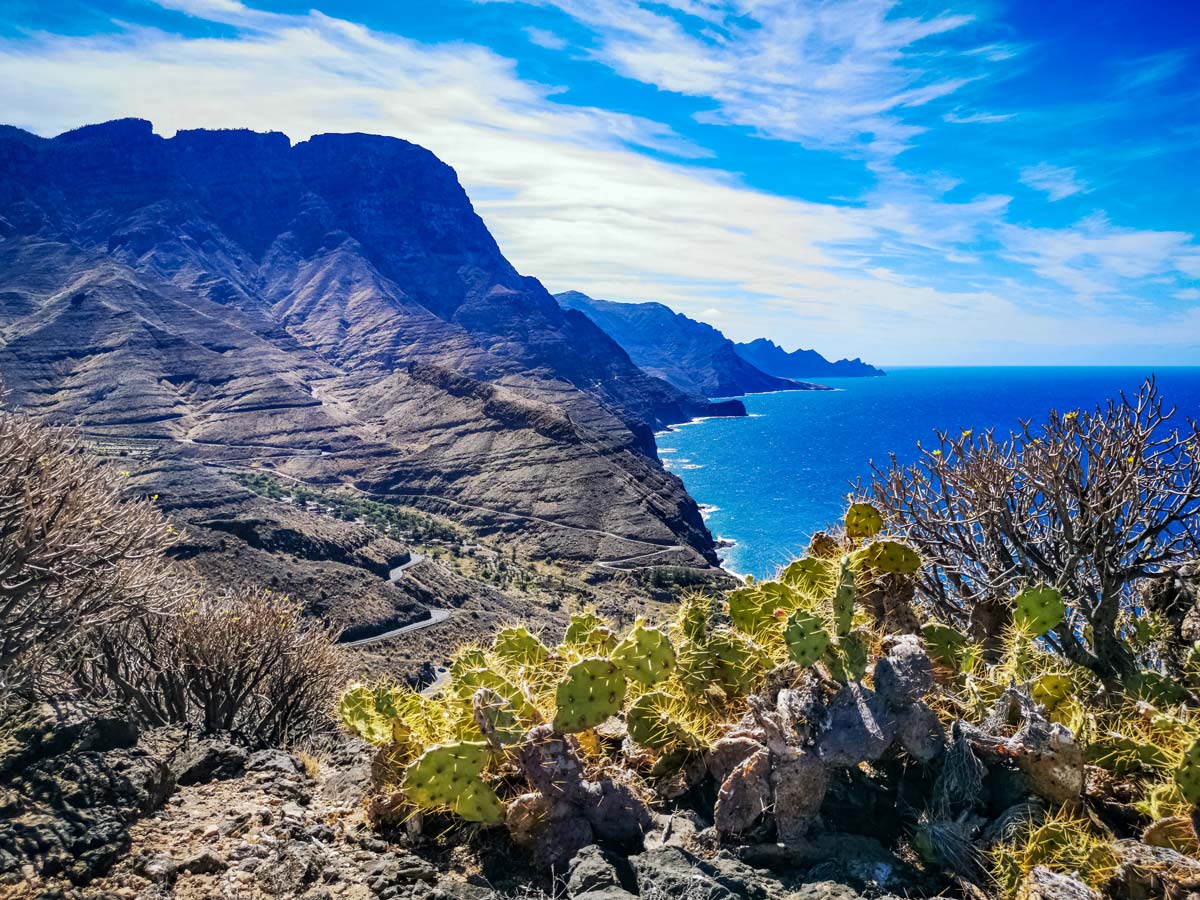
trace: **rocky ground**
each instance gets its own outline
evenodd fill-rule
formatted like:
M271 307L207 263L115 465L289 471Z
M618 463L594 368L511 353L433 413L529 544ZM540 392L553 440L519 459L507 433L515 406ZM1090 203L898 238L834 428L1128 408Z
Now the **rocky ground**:
M433 822L417 833L411 824L385 836L369 827L363 797L371 767L365 746L345 741L318 754L265 750L251 753L225 738L198 738L176 728L139 732L115 714L67 703L37 707L6 724L0 743L0 771L6 780L0 829L0 898L160 900L303 898L310 900L426 900L548 896L608 900L693 896L713 899L745 897L772 900L857 897L859 887L880 877L871 862L859 871L831 862L817 881L775 876L714 848L710 830L689 814L662 815L640 854L616 857L593 845L577 855L566 872L533 872L494 829L451 839Z
M0 724L0 900L273 900L280 897L319 900L490 900L494 898L589 900L690 898L694 900L852 900L921 895L925 875L869 837L827 834L785 848L775 843L720 849L712 828L685 808L657 813L640 852L616 855L595 845L583 848L562 872L536 870L498 829L463 830L442 820L408 821L379 831L370 824L363 794L370 778L371 754L362 743L337 739L318 751L246 750L227 737L199 737L174 727L140 732L115 712L68 703L39 705ZM1200 864L1175 852L1130 841L1118 844L1123 859L1109 893L1120 900L1197 897L1200 889ZM1099 895L1070 877L1036 869L1022 896L1031 900L1099 900ZM977 890L963 883L960 897L984 898Z

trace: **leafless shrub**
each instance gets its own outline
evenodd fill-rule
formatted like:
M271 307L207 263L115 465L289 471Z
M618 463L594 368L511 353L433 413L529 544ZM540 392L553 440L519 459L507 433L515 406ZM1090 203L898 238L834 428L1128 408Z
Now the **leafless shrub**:
M170 540L168 524L149 501L122 499L122 474L87 455L70 432L37 424L23 416L0 408L0 705L11 694L35 689L39 654L78 630L125 623L151 610L161 609L170 595L168 574L160 556Z
M149 615L118 628L98 629L78 640L73 649L75 682L88 694L106 696L126 704L146 724L191 723L209 732L232 732L255 744L277 745L302 738L329 725L335 695L347 679L346 659L328 625L303 615L301 605L269 591L241 590L213 597L198 588L175 614Z
M1131 670L1135 663L1128 643L1122 639L1122 612L1134 607L1139 582L1170 576L1172 568L1200 554L1200 433L1195 422L1173 424L1174 408L1167 408L1152 378L1132 397L1123 396L1091 411L1053 412L1043 425L1027 422L1006 439L991 433L939 434L935 448L922 448L916 464L876 467L870 484L858 487L873 496L895 527L919 547L930 563L920 589L936 614L970 627L978 640L997 640L1008 622L1011 594L1031 582L1047 582L1062 589L1073 614L1048 640L1064 655L1107 679Z

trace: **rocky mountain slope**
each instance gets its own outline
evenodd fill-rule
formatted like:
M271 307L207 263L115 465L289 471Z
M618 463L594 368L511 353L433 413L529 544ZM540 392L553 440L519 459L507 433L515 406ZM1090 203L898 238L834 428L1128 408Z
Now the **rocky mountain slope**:
M401 140L368 135L320 135L294 146L283 134L242 131L182 131L169 140L155 135L149 122L130 119L95 125L45 140L14 128L0 128L0 371L13 403L46 420L76 425L101 452L122 457L134 488L152 494L188 527L179 552L227 578L236 573L325 592L332 607L346 591L369 604L380 621L425 616L419 590L398 597L383 577L405 547L347 525L331 530L321 516L248 492L237 478L251 471L345 490L455 521L478 535L498 537L524 559L546 559L600 574L667 564L708 568L717 563L712 541L694 501L656 459L654 430L699 415L745 413L739 403L710 404L640 370L620 347L581 313L562 309L536 279L521 275L506 261L451 170L427 150Z
M667 381L686 393L708 397L725 397L773 391L819 389L817 385L798 382L768 374L740 356L734 344L717 329L676 312L661 303L620 303L594 299L575 290L554 295L562 307L584 313L629 353L632 360L645 371Z
M769 339L760 338L750 342L737 344L736 349L739 356L756 367L775 376L786 378L825 377L864 377L885 375L884 371L868 364L859 359L843 359L831 362L814 350L798 349L789 353Z

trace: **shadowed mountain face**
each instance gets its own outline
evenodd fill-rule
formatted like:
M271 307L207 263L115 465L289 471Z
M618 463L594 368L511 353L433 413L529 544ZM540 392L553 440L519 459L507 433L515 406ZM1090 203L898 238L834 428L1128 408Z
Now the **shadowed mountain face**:
M865 377L886 375L884 371L868 364L857 358L852 360L844 359L831 362L813 350L799 349L789 353L769 339L760 338L748 343L736 344L737 353L745 360L764 371L780 377Z
M420 147L395 139L366 135L322 135L293 146L282 133L188 131L163 140L142 120L120 120L43 140L15 129L0 129L0 371L15 403L46 420L75 424L90 438L134 445L152 463L135 467L134 477L193 526L245 513L248 494L231 477L253 466L316 483L341 484L455 519L484 533L507 532L525 554L615 568L674 563L704 567L715 562L712 539L679 480L662 469L655 455L653 430L700 415L744 413L739 404L709 404L639 370L620 347L581 313L563 310L537 280L518 274L503 256L449 167Z
M572 291L554 295L562 307L584 313L629 353L632 360L645 371L667 381L686 393L706 397L725 397L772 391L821 389L818 385L798 382L768 374L739 356L734 343L713 327L673 311L665 305L653 302L625 303L597 300L579 292Z

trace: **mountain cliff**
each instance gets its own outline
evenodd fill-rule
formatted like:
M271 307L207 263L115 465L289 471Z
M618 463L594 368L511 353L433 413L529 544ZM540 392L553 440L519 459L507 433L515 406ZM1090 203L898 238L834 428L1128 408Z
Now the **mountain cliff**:
M575 290L554 295L562 307L584 313L620 345L643 370L667 381L685 393L707 397L725 397L774 391L821 389L818 385L797 382L769 374L739 356L734 344L718 330L654 302L626 303L597 300Z
M234 477L252 470L349 491L454 520L481 535L500 535L524 556L609 571L665 564L709 567L716 563L712 538L679 479L663 470L655 455L654 430L701 415L745 414L739 403L710 404L640 370L614 341L580 312L562 309L536 279L520 275L505 259L450 168L422 147L397 139L361 134L324 134L294 145L281 133L187 130L165 140L146 121L130 119L89 126L47 140L12 128L0 128L0 369L12 403L46 420L74 424L90 441L128 457L132 480L189 524L188 551L207 559L232 540L249 553L247 530L298 531L292 546L310 546L306 513L269 507ZM303 552L277 574L286 583L310 583L329 560ZM371 564L386 569L388 551Z
M852 360L844 359L831 362L814 350L798 349L789 353L769 339L760 338L748 343L740 343L736 345L737 352L743 359L762 370L776 376L787 378L814 377L868 377L886 375L884 371L868 364L857 358Z

